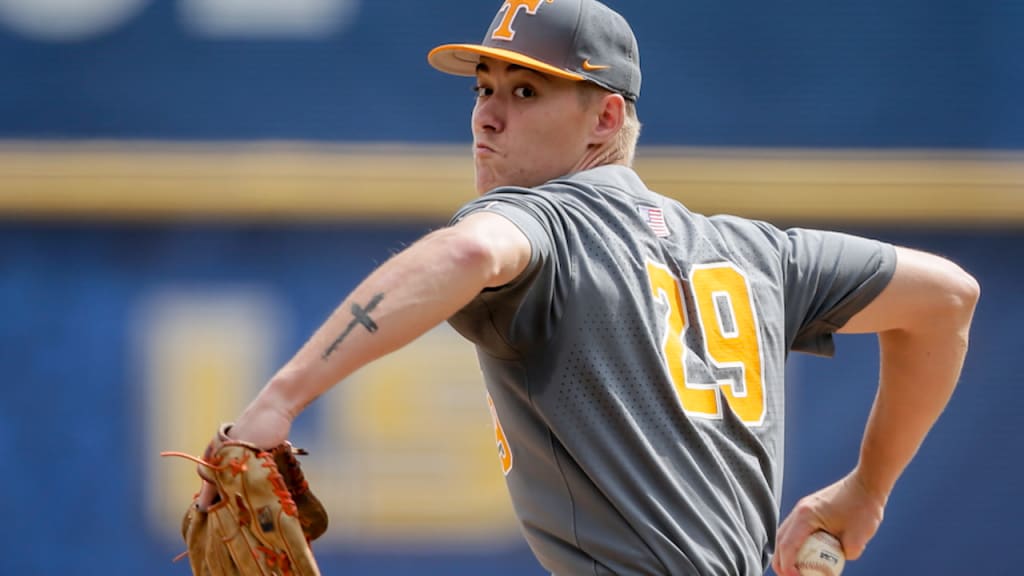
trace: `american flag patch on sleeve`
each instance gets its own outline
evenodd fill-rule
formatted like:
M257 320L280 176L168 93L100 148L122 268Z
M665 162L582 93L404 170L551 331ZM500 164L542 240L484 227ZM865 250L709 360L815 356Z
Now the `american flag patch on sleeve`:
M643 219L657 237L666 237L670 236L670 232L665 221L664 215L662 210L652 206L640 205L636 208Z

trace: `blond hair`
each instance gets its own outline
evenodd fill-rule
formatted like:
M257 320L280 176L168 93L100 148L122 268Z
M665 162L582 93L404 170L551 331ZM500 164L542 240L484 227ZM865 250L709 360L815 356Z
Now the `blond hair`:
M627 99L625 102L625 109L624 122L615 139L615 150L622 155L623 160L627 166L632 166L635 158L637 145L641 130L642 125L638 118L635 101Z

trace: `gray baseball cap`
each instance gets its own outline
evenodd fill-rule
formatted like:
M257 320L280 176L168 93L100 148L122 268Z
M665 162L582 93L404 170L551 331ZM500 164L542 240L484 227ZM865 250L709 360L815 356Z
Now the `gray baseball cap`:
M430 64L444 73L474 77L481 55L516 64L554 76L577 81L589 81L636 102L639 96L641 83L638 45L630 26L622 16L596 0L506 0L501 6L481 44L446 44L433 49L428 56Z

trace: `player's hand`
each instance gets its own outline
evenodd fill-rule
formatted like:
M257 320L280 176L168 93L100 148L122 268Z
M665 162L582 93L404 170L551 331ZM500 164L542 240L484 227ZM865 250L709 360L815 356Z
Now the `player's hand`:
M233 439L248 442L261 449L271 449L288 440L292 421L292 417L283 410L278 408L270 402L264 400L262 393L245 410L235 421L228 432L228 436Z
M292 420L291 416L284 411L279 409L259 395L232 425L227 433L230 438L251 443L258 448L268 450L285 442L289 437ZM206 510L213 504L217 493L213 485L204 480L197 502L199 509Z
M862 554L867 544L877 531L883 519L886 498L869 492L861 481L856 470L837 482L801 499L780 526L772 566L778 576L800 576L795 564L800 547L811 534L818 530L824 530L840 539L847 560L855 560Z

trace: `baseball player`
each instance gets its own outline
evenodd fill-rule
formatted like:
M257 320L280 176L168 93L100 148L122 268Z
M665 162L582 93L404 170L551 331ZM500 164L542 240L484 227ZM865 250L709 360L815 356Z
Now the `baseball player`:
M825 231L777 228L767 223L728 216L706 217L648 189L631 166L640 126L635 112L642 82L637 41L624 18L596 0L506 0L500 6L481 44L448 44L430 51L429 62L444 72L475 78L477 95L471 123L478 198L458 210L449 226L427 235L368 275L235 421L232 436L270 447L284 440L302 408L354 370L404 345L446 319L476 346L485 381L500 462L524 536L542 565L556 575L763 575L771 562L781 576L793 575L795 551L818 528L837 535L851 560L858 557L878 528L890 491L952 394L966 352L969 327L979 290L974 278L943 258L858 237ZM838 482L802 500L779 526L785 408L784 365L790 350L831 356L834 332L878 332L881 350L881 375L857 466Z

